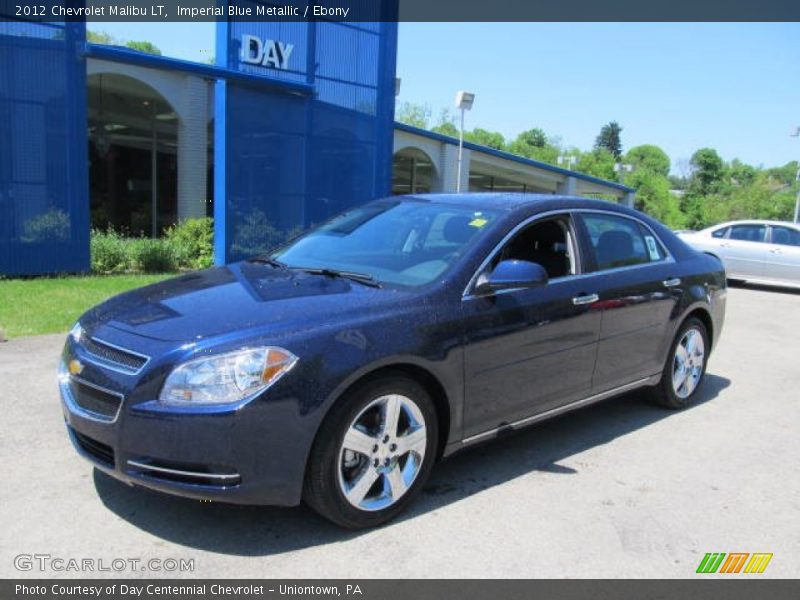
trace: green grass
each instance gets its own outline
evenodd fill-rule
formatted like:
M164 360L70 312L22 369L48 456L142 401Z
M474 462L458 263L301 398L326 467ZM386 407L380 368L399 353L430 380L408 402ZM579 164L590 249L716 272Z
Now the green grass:
M0 327L7 338L68 331L80 315L89 308L116 294L168 278L171 274L146 275L130 274L122 275L0 280Z

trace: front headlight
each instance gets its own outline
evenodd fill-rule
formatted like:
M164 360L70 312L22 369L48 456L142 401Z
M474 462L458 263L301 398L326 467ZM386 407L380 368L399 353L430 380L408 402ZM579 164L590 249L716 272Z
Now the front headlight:
M80 322L76 322L68 334L76 343L80 341L84 333Z
M242 350L190 361L175 368L168 377L159 396L159 401L164 404L181 405L212 405L235 403L260 393L273 384L292 368L298 359L289 351L276 347L263 347Z

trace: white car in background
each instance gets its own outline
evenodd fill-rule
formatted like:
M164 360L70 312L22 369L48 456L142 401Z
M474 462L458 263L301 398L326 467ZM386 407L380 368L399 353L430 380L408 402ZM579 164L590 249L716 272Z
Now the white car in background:
M800 288L800 224L787 222L756 220L747 220L719 224L697 232L682 231L677 233L680 238L699 251L718 257L724 264L728 279L773 285L787 285Z

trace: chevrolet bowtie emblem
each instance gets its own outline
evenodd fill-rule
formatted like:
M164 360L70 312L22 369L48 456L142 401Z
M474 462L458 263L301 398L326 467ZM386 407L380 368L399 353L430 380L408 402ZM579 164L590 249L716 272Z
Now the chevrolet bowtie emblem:
M69 362L68 369L71 375L77 375L81 374L84 369L84 365L78 360L74 359Z

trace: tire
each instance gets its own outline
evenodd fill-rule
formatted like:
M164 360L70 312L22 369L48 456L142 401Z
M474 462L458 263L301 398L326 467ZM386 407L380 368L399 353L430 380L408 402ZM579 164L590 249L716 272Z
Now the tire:
M679 329L671 346L659 384L651 388L651 397L658 405L671 409L682 409L688 406L702 383L705 374L709 347L708 332L703 322L692 316L684 322ZM686 354L689 344L694 344L694 350L690 356Z
M341 526L352 529L375 527L393 519L411 503L429 477L438 450L438 425L436 411L430 395L422 385L405 375L398 373L379 377L358 386L337 402L323 422L310 453L304 488L304 501L322 516ZM394 419L387 419L387 415L394 415Z

